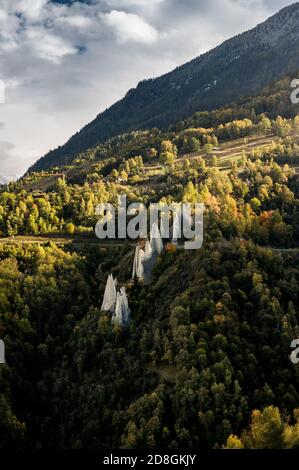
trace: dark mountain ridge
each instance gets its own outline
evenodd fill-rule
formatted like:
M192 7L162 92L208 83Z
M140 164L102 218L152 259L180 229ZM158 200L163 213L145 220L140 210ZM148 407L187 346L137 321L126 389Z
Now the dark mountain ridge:
M29 171L38 171L71 162L78 153L105 141L111 137L134 130L156 127L163 128L198 111L211 110L232 102L244 96L257 94L267 84L299 69L299 2L285 8L255 28L226 41L221 45L193 60L158 78L140 82L136 88L129 91L124 98L99 115L90 123L77 133L64 145L50 152L35 164Z

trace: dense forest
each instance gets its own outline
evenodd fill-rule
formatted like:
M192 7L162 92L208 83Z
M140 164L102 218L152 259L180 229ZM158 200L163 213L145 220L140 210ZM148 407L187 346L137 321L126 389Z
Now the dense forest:
M289 77L266 89L262 95L210 113L199 112L165 130L155 129L124 134L77 155L73 162L48 171L30 172L22 179L0 189L0 337L5 342L6 364L0 366L0 448L78 448L98 449L121 448L298 448L299 368L290 362L291 341L299 335L298 293L299 273L299 184L298 177L299 124L298 107L289 104ZM122 243L106 243L95 238L96 206L102 202L116 203L120 193L126 193L129 202L204 202L204 246L196 251L177 249L167 250L159 257L149 285L131 279L135 243L127 240ZM127 287L132 319L127 327L112 326L110 315L100 310L106 281L110 272Z

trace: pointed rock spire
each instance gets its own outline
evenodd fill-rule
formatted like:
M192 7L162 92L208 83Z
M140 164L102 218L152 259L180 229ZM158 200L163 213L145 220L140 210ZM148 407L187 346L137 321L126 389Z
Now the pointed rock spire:
M130 310L127 296L125 287L122 287L120 290L121 302L122 307L122 311L123 323L126 324L129 322L130 314Z
M122 287L120 290L117 294L115 310L114 312L111 320L112 324L116 325L123 326L129 323L130 315L130 310L128 302L128 300L125 287Z
M145 251L144 249L145 255L145 261L149 261L147 260L151 259L152 255L152 248L150 243L147 239L145 246Z
M116 285L117 281L115 280L114 279L112 274L108 276L108 277L106 285L105 290L103 301L101 308L101 310L108 312L113 312L116 304L117 296L116 289Z
M147 239L144 249L142 249L138 244L136 247L133 265L132 278L133 280L136 276L140 280L144 280L145 276L145 272L147 263L152 259L153 253L151 245L149 241Z
M122 306L121 295L118 291L117 295L116 300L115 310L113 314L111 322L113 324L122 326L123 324Z
M143 264L145 257L145 253L139 245L136 246L136 247L133 265L132 280L136 277L140 280L143 280L144 276L144 268Z

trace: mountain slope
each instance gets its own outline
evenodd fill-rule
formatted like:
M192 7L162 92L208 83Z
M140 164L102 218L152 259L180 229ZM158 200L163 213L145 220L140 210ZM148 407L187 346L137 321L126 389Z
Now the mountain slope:
M38 161L30 170L36 171L70 162L76 154L116 135L133 130L155 127L164 127L197 111L214 109L246 95L258 93L266 84L287 74L299 69L299 3L295 3L281 11L257 27L233 38L207 53L161 77L141 82L136 89L130 90L124 98L102 113L93 121L76 134L63 146L49 153Z

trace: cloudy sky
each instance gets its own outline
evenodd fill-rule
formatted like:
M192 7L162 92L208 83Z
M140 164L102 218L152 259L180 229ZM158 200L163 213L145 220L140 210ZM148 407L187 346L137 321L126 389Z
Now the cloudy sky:
M63 143L74 133L112 103L121 98L128 89L135 87L140 80L160 75L214 47L226 39L252 27L283 7L294 2L286 0L91 0L87 1L13 0L0 0L0 79L5 85L5 103L0 104L0 177L20 175L38 158L51 149ZM0 81L0 103L4 96Z

